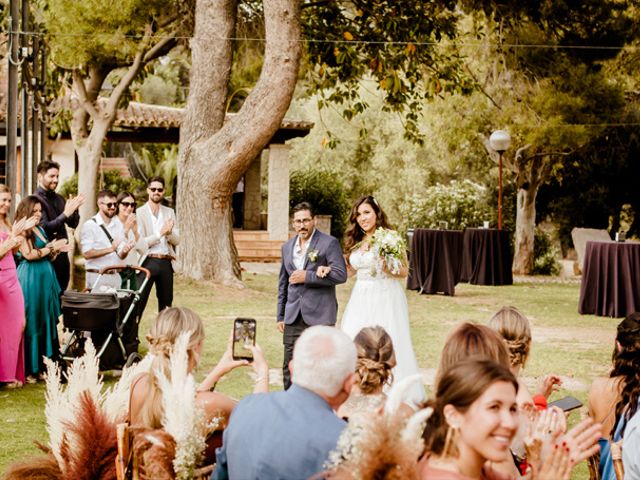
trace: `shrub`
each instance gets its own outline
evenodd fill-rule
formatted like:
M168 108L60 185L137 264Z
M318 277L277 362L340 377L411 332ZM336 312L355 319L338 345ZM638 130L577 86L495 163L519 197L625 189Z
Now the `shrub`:
M346 227L350 208L344 185L338 177L339 173L326 169L308 169L293 171L290 178L290 208L303 201L311 202L316 214L332 216L331 227L331 234L342 240Z
M96 190L108 189L113 191L116 195L120 192L124 191L128 191L136 195L137 199L141 201L141 194L144 193L145 184L140 179L128 177L126 178L121 176L119 170L107 170L99 177L96 183ZM63 197L67 198L78 194L78 174L76 173L61 185L59 192Z
M446 221L449 229L460 229L479 226L486 220L492 217L492 213L486 201L485 187L465 179L460 182L453 180L448 185L436 184L426 189L423 193L409 197L400 208L402 220L398 230L405 232L410 228L437 228L440 221Z
M558 249L553 244L549 235L539 228L536 228L534 236L534 260L533 275L543 275L558 276L561 271L561 265L557 260L559 253Z

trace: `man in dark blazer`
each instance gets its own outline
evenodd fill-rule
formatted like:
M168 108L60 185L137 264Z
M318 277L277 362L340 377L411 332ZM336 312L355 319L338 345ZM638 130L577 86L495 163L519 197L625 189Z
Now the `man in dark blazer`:
M297 235L284 244L281 251L282 261L279 277L277 323L278 330L283 333L284 354L283 369L283 378L284 388L288 389L291 384L289 368L295 342L306 328L313 325L336 325L337 303L335 286L345 282L347 278L347 268L338 239L321 232L315 228L315 216L311 205L305 201L293 207L293 226Z

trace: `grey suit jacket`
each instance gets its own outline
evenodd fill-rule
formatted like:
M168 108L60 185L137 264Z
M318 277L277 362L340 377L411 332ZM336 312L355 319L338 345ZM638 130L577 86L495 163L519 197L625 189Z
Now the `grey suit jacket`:
M223 446L216 451L217 466L211 480L303 480L321 471L329 454L335 447L339 437L346 424L343 420L337 417L327 402L316 394L294 383L289 390L263 394L253 394L242 399L234 409L223 435Z
M138 229L140 235L145 241L148 248L156 244L160 241L160 236L154 233L152 219L152 214L148 203L142 206L136 212L137 217ZM164 219L174 219L174 225L171 234L167 236L170 253L175 259L176 255L175 247L179 244L180 238L175 214L174 210L161 204L160 209ZM172 263L175 271L175 260Z
M281 250L282 256L282 263L279 276L278 303L277 320L291 325L301 313L306 325L335 325L337 313L337 302L335 290L335 286L345 282L347 278L347 269L340 245L337 239L316 229L307 251L316 250L318 254L314 262L307 258L304 265L306 272L305 282L301 284L289 284L289 277L296 268L293 262L293 250L297 237L292 238L284 244ZM331 273L326 278L319 278L316 274L318 266L331 266Z

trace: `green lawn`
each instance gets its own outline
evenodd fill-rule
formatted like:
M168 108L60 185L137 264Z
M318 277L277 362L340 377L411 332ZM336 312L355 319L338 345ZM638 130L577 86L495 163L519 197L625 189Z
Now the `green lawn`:
M503 305L517 306L532 322L534 343L530 360L523 374L532 385L538 376L551 372L561 375L565 381L565 387L554 399L569 393L585 401L587 388L594 377L606 373L610 360L618 320L591 316L582 316L577 313L579 283L553 283L533 281L506 287L485 287L462 284L457 286L455 296L419 295L415 292L408 292L413 340L420 367L430 373L436 368L439 354L448 331L457 323L464 320L486 322L493 312ZM266 273L245 273L246 290L238 290L177 279L175 304L190 307L201 315L205 323L207 334L202 362L197 373L200 378L213 366L224 350L233 320L236 316L252 317L258 320L258 339L274 372L280 368L282 360L281 335L275 330L275 315L277 275ZM0 417L3 423L0 438L0 473L12 460L37 453L33 440L48 442L43 417L44 385L29 385L18 391L0 390ZM251 392L252 384L248 368L234 371L218 384L218 389L238 398ZM156 307L151 299L141 326L141 341L146 351L144 336ZM341 310L346 304L352 285L351 281L337 290ZM573 474L575 479L588 478L583 465ZM281 388L277 377L272 388ZM573 414L573 422L579 414Z

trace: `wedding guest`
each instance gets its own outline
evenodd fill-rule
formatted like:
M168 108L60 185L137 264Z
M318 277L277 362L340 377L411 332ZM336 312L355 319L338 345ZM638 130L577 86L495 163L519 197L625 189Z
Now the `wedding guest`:
M74 229L78 226L80 218L78 210L85 200L82 194L67 200L55 192L58 185L60 167L58 163L46 160L37 165L37 173L38 187L34 194L40 201L43 207L41 225L50 240L68 239L66 227ZM70 264L68 254L57 255L53 262L54 269L62 292L68 288L70 273Z
M29 230L37 223L36 217L20 220L12 226L8 219L8 215L12 198L10 190L4 185L0 185L0 311L3 317L0 323L0 382L7 388L18 388L22 386L25 380L24 367L24 354L23 333L25 325L24 297L18 279L13 254L22 242L24 229Z
M154 176L149 179L147 189L149 200L137 212L137 224L140 234L144 239L148 248L147 256L141 265L151 272L150 280L142 295L140 312L144 311L152 287L155 283L156 294L158 302L158 312L172 305L173 299L173 263L176 259L176 248L179 243L180 238L174 210L162 205L165 189L165 182L162 177Z
M116 201L117 205L117 219L122 225L124 233L124 237L127 242L133 242L134 246L129 252L127 256L124 260L124 264L138 266L148 249L146 243L140 234L138 229L136 213L136 200L133 194L126 191L118 194Z
M204 326L199 316L188 308L172 307L160 312L151 326L147 339L149 343L149 353L154 356L148 372L132 381L130 411L130 421L132 425L155 429L162 428L161 420L163 415L162 393L159 387L157 377L159 371L170 377L169 358L176 341L182 332L191 332L188 347L189 370L191 374L198 365L205 339ZM231 348L233 342L229 341L226 350L218 364L213 368L199 386L196 401L204 410L208 419L219 418L224 426L237 401L226 395L213 391L218 381L227 373L235 368L249 364L246 360L233 360ZM255 360L251 364L257 376L253 393L268 392L268 366L259 346L250 345Z
M503 307L494 314L489 321L488 326L500 334L506 343L510 358L511 370L518 379L521 370L525 365L528 359L531 347L532 337L529 320L515 307L508 306ZM546 408L548 398L557 388L561 383L561 379L556 375L550 374L545 376L538 391L532 398L534 404L540 408ZM520 390L524 392L529 392L525 383L519 379L520 386Z
M628 478L640 478L640 412L636 411L636 412L627 423L624 432L624 447L622 453L622 461L625 473Z
M387 397L383 390L385 386L390 385L393 379L392 371L396 364L394 348L391 338L382 326L363 328L354 339L357 354L355 382L348 399L337 411L338 416L348 421L355 416L368 415L377 411L384 406ZM412 413L411 408L405 404L405 413Z
M98 212L81 226L80 243L82 254L86 260L85 266L86 276L86 286L93 289L99 277L100 270L106 267L122 265L129 252L133 248L134 242L126 240L122 224L113 218L116 214L116 196L111 190L101 190L97 196ZM103 274L100 278L100 286L108 286L116 289L121 287L121 278L117 272Z
M60 289L54 269L51 262L59 253L65 253L70 249L66 239L62 238L50 242L42 226L35 226L26 232L19 248L17 274L24 296L26 322L24 343L25 347L25 367L27 383L35 383L44 371L43 357L56 358L59 352L57 324L61 312L59 300ZM37 196L28 196L19 203L16 213L16 222L33 217L40 223L42 212L42 203Z
M211 479L261 479L276 478L284 480L305 479L323 470L323 465L334 448L346 423L334 413L349 396L355 375L356 353L353 342L341 330L328 326L313 326L306 329L295 344L292 363L292 386L287 390L261 395L250 395L239 402L224 433L222 448L217 451L218 464Z
M623 453L627 448L625 427L639 410L640 392L640 313L636 312L629 315L618 325L613 356L613 368L608 379L594 381L588 395L589 413L597 421L603 424L602 438L600 440L600 456L599 473L602 480L616 480L609 443L624 439Z

